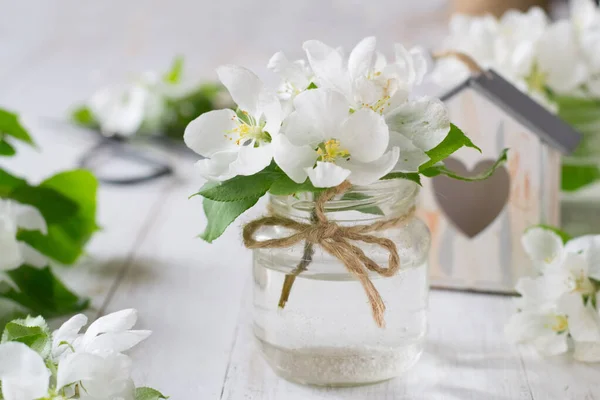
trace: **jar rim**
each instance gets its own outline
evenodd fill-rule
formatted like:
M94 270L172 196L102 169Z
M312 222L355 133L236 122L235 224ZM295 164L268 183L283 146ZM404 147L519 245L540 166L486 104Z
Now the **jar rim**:
M354 185L346 192L325 203L325 212L333 212L353 210L368 207L377 207L387 203L396 203L396 209L400 209L405 203L407 211L415 203L419 190L420 186L416 183L410 180L397 178L399 179L380 180L370 185ZM285 196L269 195L270 203L275 212L285 212L285 210L293 210L301 212L311 212L314 208L316 199L312 193L301 193L294 196Z

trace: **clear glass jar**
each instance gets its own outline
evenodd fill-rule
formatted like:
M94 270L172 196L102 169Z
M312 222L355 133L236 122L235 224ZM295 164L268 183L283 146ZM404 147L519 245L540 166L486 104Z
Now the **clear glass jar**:
M261 351L270 366L283 378L305 384L325 386L351 386L378 382L399 376L415 364L422 353L427 326L428 286L427 258L430 245L430 234L425 224L416 217L409 217L406 221L376 234L393 240L397 246L401 261L401 270L395 276L385 278L371 271L368 275L385 302L385 328L379 328L373 320L370 306L362 286L340 261L316 246L312 260L306 270L295 279L285 309L278 306L284 280L304 256L303 243L287 248L254 249L254 330ZM383 219L395 218L412 213L419 188L413 182L398 179L378 182L366 187L354 187L347 193L326 203L325 209L328 219L342 225L370 224ZM308 223L315 204L310 193L298 196L270 197L270 208L274 214ZM388 266L388 253L380 247L355 242L367 255L384 268ZM257 241L289 236L292 232L280 227L262 228L256 236Z

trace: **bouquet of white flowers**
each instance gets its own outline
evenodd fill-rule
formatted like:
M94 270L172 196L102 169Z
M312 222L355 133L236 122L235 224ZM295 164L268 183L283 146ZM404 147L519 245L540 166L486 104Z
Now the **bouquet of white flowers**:
M515 288L522 296L517 302L518 311L511 319L506 328L507 335L514 341L533 344L544 355L554 355L567 352L570 348L574 349L574 358L586 362L600 362L600 314L598 308L598 302L600 294L600 236L587 236L571 239L564 233L544 227L535 227L525 233L522 240L524 248L534 263L539 273L536 277L521 278Z
M256 75L243 67L228 65L218 68L217 73L238 106L237 110L225 109L205 113L189 124L184 135L185 143L204 158L197 163L198 171L210 181L197 193L205 198L204 209L208 219L208 226L202 237L210 242L220 236L227 226L265 194L288 195L306 192L320 193L326 188L336 187L346 181L353 185L368 185L382 179L409 179L419 183L421 174L430 177L443 174L460 179L485 179L506 157L506 151L501 154L498 161L490 171L475 178L461 177L446 168L442 161L463 146L479 150L459 128L451 124L445 106L440 100L431 98L411 98L411 90L421 82L426 71L426 59L420 49L408 50L397 43L394 60L389 60L376 49L376 38L368 37L357 44L347 58L342 51L315 40L305 42L303 46L308 60L291 61L281 52L275 54L268 63L269 68L281 77L282 82L277 92L264 85Z
M492 68L550 110L556 113L582 133L585 137L574 155L578 159L565 163L563 170L563 190L573 191L600 179L600 82L600 8L591 0L572 0L570 19L551 22L543 10L535 7L524 13L514 10L508 12L498 19L490 15L475 17L455 15L450 22L450 34L441 46L443 50L460 52L472 57L482 68ZM445 88L454 85L469 77L469 70L457 60L448 58L439 60L432 75L433 80Z
M12 321L6 325L0 343L0 400L29 400L42 399L55 400L78 399L98 400L104 399L141 400L157 400L167 398L156 390L145 387L135 387L131 377L132 360L123 353L147 338L152 332L143 330L131 330L137 319L137 313L133 308L113 313L99 318L88 327L85 333L79 333L87 323L87 317L82 314L74 316L51 334L43 317L29 317Z

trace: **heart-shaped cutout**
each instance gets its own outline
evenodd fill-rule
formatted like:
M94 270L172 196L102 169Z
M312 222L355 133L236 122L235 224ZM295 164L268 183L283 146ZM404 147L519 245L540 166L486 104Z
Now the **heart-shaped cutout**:
M436 200L440 207L452 224L467 236L473 238L494 222L503 209L509 198L510 186L510 177L505 167L501 165L491 177L483 181L469 182L461 181L442 176L433 178L433 188ZM445 159L446 167L464 176L473 176L487 170L494 164L494 160L484 160L479 162L472 171L468 171L462 162L454 158Z

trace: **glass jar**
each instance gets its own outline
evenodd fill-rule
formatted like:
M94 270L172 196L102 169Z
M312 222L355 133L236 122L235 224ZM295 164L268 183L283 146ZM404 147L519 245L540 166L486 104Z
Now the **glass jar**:
M325 209L328 219L342 226L367 225L378 221L407 216L406 220L390 228L372 233L392 240L396 244L401 262L400 272L391 277L383 277L374 272L369 272L369 277L385 302L385 328L378 327L374 321L367 297L360 283L346 268L343 263L316 245L308 268L296 277L284 308L278 307L284 281L287 274L294 270L306 252L302 243L286 248L255 249L253 254L254 292L254 330L261 352L274 371L285 379L305 384L325 386L351 386L378 382L399 376L415 364L422 353L427 326L428 286L428 272L427 261L430 244L430 235L427 227L419 218L412 216L419 187L412 181L397 179L378 182L367 187L353 187L346 193L326 203ZM309 224L315 203L311 193L297 196L271 196L270 209L273 214ZM353 242L382 267L387 267L389 254L382 248L360 242ZM258 241L287 237L293 232L288 229L276 226L262 229L256 236Z

